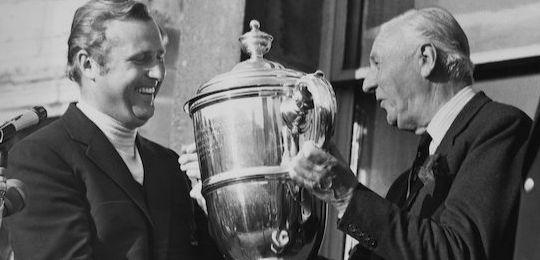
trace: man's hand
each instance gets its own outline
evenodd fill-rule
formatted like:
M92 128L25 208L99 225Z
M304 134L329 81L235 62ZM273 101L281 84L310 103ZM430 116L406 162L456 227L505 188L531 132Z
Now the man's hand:
M199 168L198 157L196 153L196 148L194 143L191 144L186 146L182 148L182 153L179 158L178 161L180 164L181 170L185 171L188 176L192 181L195 180L200 180L201 178L200 170Z
M185 171L191 182L192 188L190 192L190 196L197 201L197 203L204 211L207 214L206 202L201 192L202 186L201 176L199 166L198 157L196 153L196 148L194 143L189 145L182 149L182 153L178 160L181 170Z
M322 200L333 205L338 211L338 216L341 217L345 211L352 196L354 190L358 182L355 176L345 163L337 159L332 155L315 146L313 142L307 141L303 146L297 155L292 159L289 169L289 175L297 183L306 188L313 194Z

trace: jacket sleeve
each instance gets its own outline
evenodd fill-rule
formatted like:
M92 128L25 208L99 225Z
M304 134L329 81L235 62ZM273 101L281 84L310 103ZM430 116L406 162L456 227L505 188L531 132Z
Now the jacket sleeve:
M8 177L21 180L24 184L26 196L25 208L20 212L4 219L10 232L12 245L16 259L92 259L92 242L91 221L88 204L84 198L85 190L81 180L77 180L72 169L56 151L49 146L33 139L29 140L25 139L18 144L10 151L8 165Z
M374 255L387 259L508 259L498 254L505 251L500 248L510 248L510 255L512 245L505 244L505 234L514 234L509 230L515 228L516 209L518 204L520 183L520 175L510 171L514 156L526 137L530 122L525 117L513 117L498 118L496 123L490 124L479 130L467 143L467 147L446 198L442 203L440 217L436 220L432 218L422 218L399 209L397 205L379 196L360 183L356 189L352 199L338 226L343 231L357 239L363 247L371 251Z

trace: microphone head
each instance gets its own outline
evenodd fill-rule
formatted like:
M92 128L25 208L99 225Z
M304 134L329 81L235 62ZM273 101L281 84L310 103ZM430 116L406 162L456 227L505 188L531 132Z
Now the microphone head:
M47 111L41 106L36 106L29 110L28 110L17 116L7 121L0 126L0 145L8 140L9 140L16 135L16 132L35 125L39 124L47 118Z
M39 122L41 122L45 119L47 118L47 112L45 108L41 106L34 106L32 110L35 112L39 119Z
M20 180L14 179L6 179L7 189L6 193L4 197L4 211L2 215L5 217L9 216L22 210L25 206L25 202L26 196L24 190L25 190L24 185Z

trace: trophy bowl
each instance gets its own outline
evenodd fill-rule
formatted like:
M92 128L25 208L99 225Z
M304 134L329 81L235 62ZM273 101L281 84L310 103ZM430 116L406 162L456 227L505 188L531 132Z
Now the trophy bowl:
M258 22L253 20L250 24L251 30L240 38L243 50L250 54L251 58L236 65L232 71L217 76L201 86L194 97L186 103L185 108L193 120L195 140L203 184L202 193L206 200L210 232L223 254L232 259L308 259L316 255L322 239L325 225L326 205L290 179L288 173L288 164L303 143L309 140L322 147L332 134L336 110L336 99L332 87L320 71L310 74L284 68L281 64L267 60L262 57L271 47L272 36L260 31Z

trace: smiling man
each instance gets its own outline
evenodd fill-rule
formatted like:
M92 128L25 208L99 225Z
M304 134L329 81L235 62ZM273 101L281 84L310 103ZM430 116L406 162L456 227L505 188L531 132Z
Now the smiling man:
M473 66L470 59L468 41L462 29L450 13L438 7L409 11L383 24L374 42L370 57L370 69L363 83L363 91L374 93L382 108L386 111L388 124L404 131L411 131L422 136L416 157L410 169L399 176L391 186L384 199L358 182L346 163L308 143L292 161L290 174L293 179L336 208L340 217L339 228L360 242L350 259L512 259L521 176L511 168L514 157L527 136L531 120L520 110L494 101L472 87Z
M165 52L163 35L144 4L129 0L92 0L76 10L68 43L68 76L80 86L81 98L77 104L71 104L65 114L59 119L16 144L10 152L8 176L24 181L27 189L26 208L8 221L15 259L221 259L220 255L209 237L203 212L189 196L190 183L185 173L181 172L176 153L140 136L136 131L154 115L154 101L165 75L164 58Z

